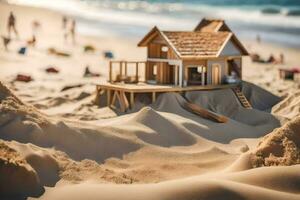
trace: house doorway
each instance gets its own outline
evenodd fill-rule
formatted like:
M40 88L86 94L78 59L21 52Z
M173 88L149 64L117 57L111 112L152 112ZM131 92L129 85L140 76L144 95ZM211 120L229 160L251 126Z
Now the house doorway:
M198 65L200 66L188 66L188 85L206 85L207 83L207 71L206 66Z
M233 73L236 74L237 77L241 78L241 68L238 63L237 61L239 60L237 60L231 59L227 61L228 69L228 71L229 75L233 75Z
M212 65L212 83L213 85L217 85L221 84L221 68L220 64L216 63L215 63L213 64Z

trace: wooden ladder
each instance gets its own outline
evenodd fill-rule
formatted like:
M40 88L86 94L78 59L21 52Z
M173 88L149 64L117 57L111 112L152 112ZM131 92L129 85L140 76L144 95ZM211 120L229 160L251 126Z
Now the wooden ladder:
M245 96L242 92L238 87L236 87L232 89L235 94L237 97L242 106L248 109L252 109L252 106L251 105Z

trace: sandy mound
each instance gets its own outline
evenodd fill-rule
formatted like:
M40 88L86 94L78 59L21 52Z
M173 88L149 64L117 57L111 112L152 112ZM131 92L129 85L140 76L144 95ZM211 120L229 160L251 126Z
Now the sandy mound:
M130 124L139 123L149 128L154 131L151 133L143 132L137 133L137 136L143 140L148 143L166 147L184 145L191 145L196 143L195 136L182 126L175 122L166 118L162 115L156 111L149 107L145 107L138 112L134 114L134 115L130 120L125 122Z
M273 199L291 197L296 199L295 195L278 193L265 188L258 180L247 181L252 175L245 175L246 178L239 179L240 174L233 180L223 174L219 175L226 167L231 165L241 152L241 148L246 146L242 143L233 145L228 143L237 138L262 136L267 132L278 126L277 120L268 113L262 111L245 109L234 103L234 95L230 90L215 91L205 95L205 91L197 93L189 93L185 95L191 101L205 107L209 101L209 109L222 114L232 117L228 123L219 124L200 117L189 112L181 107L181 103L186 101L183 97L177 94L162 94L151 108L147 107L142 109L138 112L109 119L99 121L99 125L94 123L85 123L78 121L64 122L45 115L34 108L23 103L1 84L0 125L1 139L19 141L17 142L7 142L10 148L14 149L32 172L32 177L36 178L36 185L43 190L43 186L56 186L52 189L48 187L44 197L50 199L57 199L59 195L69 199L84 196L88 198L90 193L95 198L99 197L119 199L124 196L123 192L132 190L132 194L127 195L129 199L173 199L174 191L180 191L177 199L193 199L200 197L204 199L217 199L226 195L231 199L239 199L254 193L256 198L275 197ZM247 157L239 162L244 164L237 166L231 173L250 169ZM119 183L123 184L159 182L173 180L157 184L125 186L110 185L106 183ZM213 178L207 178L206 175L191 178L187 180L174 180L174 179L203 174L210 172L215 174ZM275 179L274 184L283 191L293 192L280 185ZM27 192L21 195L28 196L41 195L31 192ZM240 118L250 115L253 119L249 121ZM62 187L56 185L58 181L68 185ZM136 190L140 190L140 195L134 194ZM79 183L77 186L68 183ZM234 112L234 106L239 108ZM35 144L22 144L20 143L31 143ZM75 192L81 191L81 195ZM92 185L88 181L94 182ZM271 176L279 172L275 172Z
M116 157L120 157L125 153L135 150L140 147L140 144L132 139L132 137L125 137L120 134L119 135L106 128L88 125L87 127L79 126L77 122L66 124L65 122L54 120L37 111L34 107L26 105L19 101L14 95L7 91L7 88L1 84L0 87L0 91L5 91L6 95L2 95L0 107L0 123L1 139L10 140L15 140L24 143L31 143L43 147L54 147L67 153L72 158L76 160L87 159L91 159L102 162L107 158L114 156ZM78 146L83 146L86 148L82 149L78 148Z
M171 199L186 200L199 199L203 200L220 199L236 200L245 199L253 200L260 199L282 200L283 199L296 200L300 198L298 185L300 178L299 173L299 166L291 166L289 167L271 167L254 169L242 172L226 174L219 174L199 176L177 180L164 182L156 184L114 185L106 184L85 183L73 185L69 185L50 189L40 198L45 199L80 199L83 197L90 199L130 199L156 199L160 200Z
M0 125L4 126L9 123L11 119L16 117L14 116L18 115L19 120L28 121L32 121L36 123L41 125L45 125L48 123L45 116L32 106L28 105L25 104L21 101L4 85L0 82L0 108L1 112Z
M253 108L264 111L270 112L273 106L278 103L282 100L281 98L262 88L252 83L251 83L244 81L243 80L242 87L242 91L252 106Z
M39 178L36 172L20 154L13 148L9 145L0 140L0 198L20 198L26 196L40 196L44 191Z
M252 156L252 165L255 167L265 166L290 165L300 164L300 117L297 118L290 122L289 122L282 127L275 130L271 133L265 136L259 144L257 148L254 152Z
M285 122L293 119L298 116L299 116L300 112L300 92L298 91L293 93L292 93L279 103L275 105L272 109L272 112L273 114L283 118L283 120L281 121Z

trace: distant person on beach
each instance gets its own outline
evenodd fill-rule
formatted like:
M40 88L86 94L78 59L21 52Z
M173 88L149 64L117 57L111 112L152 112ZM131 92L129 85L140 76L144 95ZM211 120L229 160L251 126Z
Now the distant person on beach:
M28 40L27 41L27 45L30 46L35 47L36 43L36 38L34 34L33 34L32 38Z
M285 60L284 58L284 54L282 53L281 53L279 58L279 62L280 64L284 64Z
M36 34L36 33L41 27L41 23L39 21L35 20L33 21L32 22L32 33L35 34Z
M257 43L261 43L261 38L259 34L257 34L256 39Z
M64 37L66 43L68 40L69 35L71 36L73 44L76 44L76 22L74 18L71 22L70 27L67 31L66 29L65 32Z
M62 27L64 31L67 27L68 18L65 16L63 16L62 21Z
M7 37L3 36L0 37L2 37L3 45L6 51L8 51L8 46L11 41L11 39Z
M101 74L91 72L89 68L89 65L87 65L85 69L84 76L85 77L99 77L100 75Z
M68 19L66 16L63 16L62 21L62 28L64 32L64 39L66 43L67 41L68 33L66 29L67 29L67 25Z
M11 38L11 31L13 31L15 33L16 37L19 37L18 33L16 29L16 19L13 13L14 12L10 12L10 14L8 18L7 28L8 32L8 37Z
M269 63L274 63L276 60L273 54L271 54L266 62Z
M75 40L76 35L75 37L76 31L76 22L74 18L71 23L70 32L72 39L73 44L76 44L76 38Z

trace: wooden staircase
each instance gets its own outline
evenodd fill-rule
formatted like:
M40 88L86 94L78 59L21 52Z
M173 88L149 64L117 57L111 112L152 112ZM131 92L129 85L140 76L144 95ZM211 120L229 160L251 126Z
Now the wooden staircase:
M235 94L240 102L242 106L248 109L252 109L252 106L251 105L245 96L240 89L241 88L236 87L232 89Z

